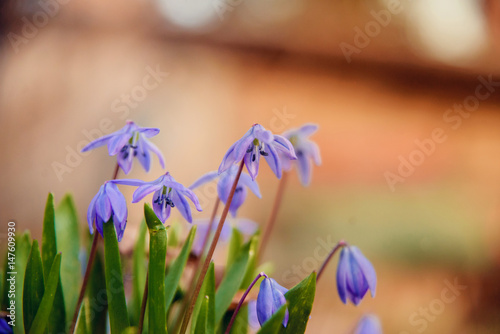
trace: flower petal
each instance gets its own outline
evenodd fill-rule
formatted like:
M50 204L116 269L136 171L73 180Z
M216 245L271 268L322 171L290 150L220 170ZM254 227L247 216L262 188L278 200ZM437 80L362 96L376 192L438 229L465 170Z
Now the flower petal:
M159 148L156 145L149 141L145 140L144 144L147 146L147 150L149 150L156 154L159 160L159 162L163 170L165 167L165 163L163 155Z
M347 286L346 282L348 274L350 267L348 259L348 253L347 255L345 246L341 251L339 259L337 271L336 276L337 290L341 300L345 305L347 302Z
M279 135L274 135L274 140L273 145L276 149L285 153L290 159L294 160L298 157L296 157L294 148L290 141L284 137Z
M365 278L370 290L372 297L375 297L377 279L375 270L373 266L370 262L362 253L356 246L351 246L351 251L353 256L356 260Z
M146 143L147 139L141 134L139 134L139 139L136 144L137 146L137 151L134 152L134 154L141 164L147 173L150 169L151 161L151 157L149 152L149 148Z
M203 211L198 199L196 195L189 189L188 188L184 188L183 192L182 190L181 193L184 197L185 196L191 200L195 206L195 207L199 212Z
M100 195L101 190L99 190L99 191L93 198L88 208L87 215L87 219L89 227L90 233L93 234L94 230L93 226L96 215L95 202L96 204L97 199ZM102 190L102 185L101 188Z
M104 189L103 190L96 201L96 214L105 222L107 222L111 217L112 211L111 204L107 195Z
M172 190L172 200L174 204L184 218L190 223L192 223L192 219L191 210L188 202L178 191L174 190Z
M300 181L303 186L307 186L310 184L312 172L311 166L311 162L309 161L308 157L306 157L302 151L297 151L297 165L299 177Z
M141 186L149 182L147 182L137 179L120 179L116 180L113 180L109 181L110 183L127 185L130 186Z
M249 188L258 198L262 198L259 187L256 181L252 180L252 179L248 174L242 173L239 180L239 184L241 184Z
M82 153L93 149L98 147L103 146L109 141L109 139L115 135L116 134L112 133L92 141L84 147L81 151Z
M224 156L220 165L218 169L218 173L220 174L230 168L235 162L236 161L234 155L234 149L237 143L235 143L230 147Z
M277 178L280 179L282 175L282 171L280 157L279 159L278 153L273 145L267 145L266 150L268 154L265 158L266 161Z
M122 193L118 189L114 183L108 182L105 186L105 190L107 194L111 204L113 212L119 222L126 220L127 216L127 208L126 201Z
M316 124L311 123L307 123L298 129L297 131L300 136L306 137L310 136L316 132L318 130L319 126Z
M132 137L134 135L131 133L124 133L122 134L113 136L109 141L108 144L108 151L110 156L116 155L116 154L120 152L123 147L127 144Z
M259 164L260 154L255 154L255 156L253 152L249 152L251 153L247 153L244 157L244 162L249 174L254 181L257 176L259 168Z
M189 189L193 190L193 189L197 188L202 185L211 181L218 177L218 175L219 175L217 171L212 171L205 174L198 179L190 186L189 185Z
M160 129L156 128L152 128L140 127L136 130L139 132L147 138L150 138L157 135L160 131Z
M132 167L133 160L133 156L132 149L130 148L125 149L129 152L119 152L117 156L117 161L119 165L126 175L129 173Z
M239 208L243 204L245 200L247 195L247 191L245 187L239 185L239 186L236 187L235 192L232 199L229 210L232 216L235 217Z

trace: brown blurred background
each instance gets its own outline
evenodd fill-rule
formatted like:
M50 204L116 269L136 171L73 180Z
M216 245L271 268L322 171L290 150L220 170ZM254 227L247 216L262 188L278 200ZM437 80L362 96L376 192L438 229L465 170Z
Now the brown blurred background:
M103 148L84 155L76 152L91 139L121 128L127 118L162 130L153 140L164 152L168 171L180 182L190 185L200 174L216 169L227 148L256 122L278 133L306 122L319 123L320 129L314 137L321 149L323 165L314 169L313 185L303 189L294 176L288 187L277 227L265 258L275 263L274 277L288 288L320 265L329 244L343 238L361 248L377 269L379 283L376 299L366 298L359 307L341 305L335 290L335 264L331 264L318 290L308 333L348 333L364 311L379 315L386 333L500 333L500 78L500 2L493 0L312 0L130 0L118 1L76 0L4 1L1 5L0 115L2 151L0 167L0 221L16 220L19 229L28 228L39 238L45 197L51 190L59 201L66 192L74 193L84 233L86 207L100 185L112 175L114 161ZM250 198L240 214L261 223L266 220L278 185L267 166L261 168L259 179L264 199ZM140 218L140 205L131 205L127 231L121 246L124 251L132 247ZM135 165L128 177L152 180L162 173L156 160L149 175ZM203 200L205 211L196 217L208 216L212 203L208 194ZM467 287L462 290L448 290L451 283ZM445 291L456 291L453 301L448 298ZM133 190L124 187L128 200ZM427 143L427 155L419 145Z

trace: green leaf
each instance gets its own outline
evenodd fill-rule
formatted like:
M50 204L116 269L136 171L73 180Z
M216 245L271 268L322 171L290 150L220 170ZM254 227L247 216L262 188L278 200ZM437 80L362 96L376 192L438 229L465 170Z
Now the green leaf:
M205 321L205 326L207 329L213 329L216 321L209 320L210 318L215 319L215 314L214 310L215 308L214 297L210 301L210 296L215 296L215 275L214 264L215 263L211 262L198 296L192 315L191 326L191 334L195 334L195 330L198 328L197 323L199 319L202 305L205 300L205 296L209 297L207 315L201 315L202 319L206 319L200 321ZM210 321L210 325L208 322Z
M16 238L15 263L16 261L15 268L17 273L15 286L17 292L23 291L25 278L25 273L27 265L28 259L31 249L31 237L28 231L20 237ZM13 328L14 334L24 334L24 317L23 312L16 312L16 326ZM16 293L15 298L15 303L17 310L22 309L21 305L23 305L23 293Z
M128 316L125 296L123 283L123 279L119 248L115 228L111 218L109 221L103 224L104 240L105 266L106 287L107 295L111 334L119 334L129 326Z
M196 232L196 226L193 226L190 231L188 236L182 248L180 253L170 266L169 266L167 274L165 278L165 293L166 311L169 309L176 292L179 285L180 280L188 259L189 255Z
M199 313L197 318L196 327L194 331L194 334L204 334L208 333L207 324L209 305L210 300L208 296L204 295L202 299L200 308Z
M86 306L84 302L81 307L80 313L78 321L78 324L75 330L75 334L85 334L89 333L87 329L86 309Z
M130 324L133 326L137 326L139 322L139 315L140 315L142 299L146 280L147 264L145 251L147 227L145 221L142 221L140 226L137 240L134 247L132 269L133 274L132 289L132 301L130 307Z
M253 238L242 247L232 266L227 271L221 283L220 284L216 294L215 305L215 319L217 325L220 322L231 303L233 298L237 292L245 276L250 255L251 244L256 240Z
M55 257L48 275L44 293L37 312L32 324L29 334L39 334L44 333L49 321L53 306L56 294L60 279L61 254L57 254Z
M103 259L101 250L97 249L97 251L92 269L91 269L89 281L87 288L85 301L86 307L86 312L87 328L90 333L107 333L107 311L108 305L106 289L106 282L104 270Z
M42 243L42 259L44 275L44 280L47 281L52 264L57 253L57 244L55 226L55 212L53 195L49 193L46 204L43 224ZM64 333L66 330L66 318L63 294L61 282L59 284L54 300L54 306L53 311L50 315L50 317L48 329L49 333Z
M285 329L285 328L282 324L284 318L286 313L286 303L279 308L277 312L272 315L264 324L258 332L258 334L275 334ZM294 328L290 326L290 315L289 317L289 322L287 326L287 330L288 328L292 329L291 333L300 333L294 331Z
M150 238L150 258L149 267L148 290L149 324L149 333L166 333L166 319L165 296L165 268L166 264L167 234L164 226L158 219L150 206L146 203L144 207L146 222L149 228Z
M228 253L227 257L226 268L230 268L239 253L240 249L242 248L243 242L243 237L241 233L235 228L232 228L232 231L230 240L228 248Z
M70 324L76 305L82 281L81 262L79 257L80 251L79 225L77 212L71 195L66 195L61 201L55 210L55 226L57 245L57 250L63 254L61 261L61 281L64 300L67 324Z
M245 290L251 283L260 271L257 271L257 255L259 243L258 234L256 234L251 240L249 254L249 258L247 267L240 289Z
M40 305L44 292L44 281L42 260L37 240L34 240L31 249L28 259L25 276L23 294L23 304L24 326L26 332L30 332L31 327Z
M281 329L280 333L301 334L305 332L314 301L316 284L316 273L312 272L309 276L299 283L285 294L285 298L287 299L289 307L288 306L289 314L289 321L287 327Z

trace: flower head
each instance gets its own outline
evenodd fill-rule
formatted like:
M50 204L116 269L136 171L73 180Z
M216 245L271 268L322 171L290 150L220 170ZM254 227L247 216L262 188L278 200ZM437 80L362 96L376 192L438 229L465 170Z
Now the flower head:
M127 208L125 198L118 189L115 183L116 181L112 180L104 183L92 200L89 206L87 214L87 219L91 235L95 232L93 226L94 222L99 233L103 236L103 224L112 220L116 230L118 241L121 241L127 222Z
M258 228L258 224L252 220L246 219L237 219L234 223L230 224L225 224L223 225L219 239L219 243L228 241L232 234L232 228L237 229L243 236L247 237L252 235L256 232ZM201 255L203 244L209 229L210 219L200 219L193 222L197 227L197 229L192 248L192 253L197 256ZM214 232L217 228L217 224L212 224L212 228L210 233Z
M134 191L132 203L135 203L141 200L150 193L154 192L153 197L153 209L159 219L164 223L169 217L171 212L171 208L176 207L187 221L191 223L192 221L191 209L186 197L192 201L198 211L203 211L195 194L189 189L178 183L168 172L154 181L148 182L132 179L125 179L113 181L116 183L139 187Z
M232 186L237 175L238 167L233 165L219 175L217 171L210 172L202 176L189 187L190 189L194 189L218 177L217 189L220 200L226 205ZM229 210L234 218L236 215L237 211L244 202L247 196L247 188L251 190L258 198L261 198L260 190L258 185L248 174L242 173L239 179Z
M377 316L370 314L366 314L368 315L363 316L361 320L359 322L354 332L354 334L382 334L382 330L381 326L380 321Z
M312 172L312 160L318 167L321 163L321 159L318 146L312 141L307 138L315 133L319 127L315 124L306 124L299 128L287 131L282 135L290 141L294 148L297 158L294 162L296 164L299 177L302 185L306 186L310 184ZM282 161L283 169L290 170L292 166L292 161L287 156L283 156Z
M232 145L226 153L218 170L219 174L231 167L231 165L239 163L243 160L246 167L253 181L258 173L260 156L263 156L276 176L281 179L282 171L282 163L279 154L280 153L292 160L297 159L292 145L288 139L278 135L274 135L259 124L254 124L248 132L239 140Z
M117 155L117 161L119 165L127 175L131 169L133 157L136 157L146 171L150 171L150 166L151 156L150 151L157 155L162 168L165 168L163 155L157 147L147 139L158 134L160 130L156 128L150 128L140 127L132 121L127 121L127 124L121 129L115 132L97 139L91 142L81 150L84 152L107 144L109 155L112 156Z
M257 299L256 306L257 317L259 322L261 326L284 304L286 303L285 294L288 290L280 285L273 279L266 276L261 283L260 288ZM287 309L285 316L283 320L283 326L286 327L288 323L289 314Z
M361 252L357 247L348 245L341 249L339 262L337 270L337 288L340 298L345 305L348 298L353 304L358 305L369 289L373 298L375 294L377 280L375 271L372 265Z

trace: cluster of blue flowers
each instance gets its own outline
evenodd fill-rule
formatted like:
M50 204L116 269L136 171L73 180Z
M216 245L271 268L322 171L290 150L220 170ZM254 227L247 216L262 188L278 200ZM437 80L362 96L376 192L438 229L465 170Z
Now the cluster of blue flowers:
M167 172L155 180L149 182L133 179L113 179L104 183L90 203L87 216L90 232L94 234L94 225L98 232L103 236L103 224L113 222L119 242L123 237L127 221L127 202L116 185L125 185L137 187L133 194L132 203L138 202L153 192L152 207L158 218L165 223L170 216L172 207L177 209L185 220L193 223L190 201L198 211L202 211L199 201L193 190L208 182L218 179L217 190L219 198L226 205L234 183L238 177L229 210L233 217L237 215L238 210L246 200L248 189L257 197L261 198L260 190L256 180L259 170L260 157L262 156L278 179L282 178L283 171L289 171L295 166L302 184L306 186L310 184L312 172L312 164L320 165L321 161L318 146L308 138L318 130L317 124L306 124L300 128L288 131L281 135L276 135L259 124L254 124L246 134L228 149L217 171L208 172L188 187L178 182ZM147 139L159 134L159 129L140 127L130 120L121 130L91 142L82 151L90 150L107 144L109 155L117 157L117 163L127 175L132 167L133 159L137 158L145 170L149 172L152 153L157 156L161 166L165 168L164 158L158 148ZM339 297L343 303L350 301L355 305L359 304L369 290L374 298L377 281L376 274L372 265L358 248L341 241L328 258L328 262L337 250L341 249L336 278ZM286 301L285 295L288 290L262 272L249 289L263 276L257 300L250 303L250 323L256 326L264 324ZM370 315L362 318L355 333L381 333L380 324L376 316ZM211 231L207 222L197 222L198 232L193 249L194 255L200 255L203 251L202 241ZM252 234L257 228L257 223L242 219L235 227ZM226 224L222 227L221 240L227 240L231 232L230 226ZM287 311L282 325L287 326L289 316ZM241 173L242 163L249 173Z

